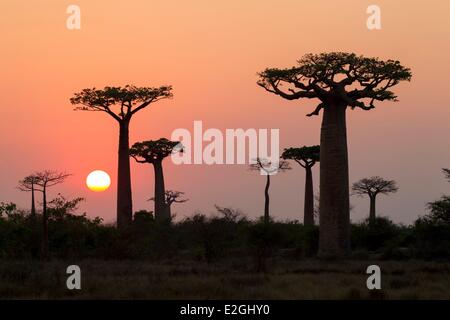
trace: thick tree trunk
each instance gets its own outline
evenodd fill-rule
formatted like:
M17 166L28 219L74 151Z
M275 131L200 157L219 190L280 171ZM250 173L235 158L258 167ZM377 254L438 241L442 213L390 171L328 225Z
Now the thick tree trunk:
M163 170L162 165L162 161L157 161L152 165L154 166L155 184L155 218L157 221L164 222L170 221L170 216L168 216L168 210L166 209L165 196L165 188Z
M49 244L48 223L47 204L46 193L46 189L47 188L43 187L43 216L42 220L43 224L42 247L42 255L44 259L48 259L49 257Z
M129 121L123 120L125 121L120 122L119 145L118 154L118 169L117 192L117 225L119 229L125 228L131 224L132 220L132 200L131 181L130 170L129 147Z
M349 202L349 182L348 157L346 131L346 107L343 103L325 106L321 129L320 168L320 225L319 248L319 255L323 257L335 257L344 256L348 254L350 250L350 225Z
M36 216L35 198L35 196L34 183L33 185L32 183L31 188L31 197L32 195L31 204L31 216L33 220Z
M371 195L373 196L369 196L370 200L370 207L369 222L372 223L375 221L376 215L376 195Z
M312 171L311 167L307 167L305 168L306 172L305 189L304 210L304 225L306 226L310 226L314 225L314 199L313 186Z
M267 179L265 189L265 198L264 217L264 221L267 225L270 221L269 204L270 200L269 196L270 180L270 176L271 175L267 174Z

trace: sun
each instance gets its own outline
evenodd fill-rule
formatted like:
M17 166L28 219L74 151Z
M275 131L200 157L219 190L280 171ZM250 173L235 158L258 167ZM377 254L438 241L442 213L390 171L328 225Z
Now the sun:
M96 192L100 192L104 191L108 189L111 183L111 181L110 177L105 171L99 170L95 170L90 173L87 177L86 182L87 187L92 191Z

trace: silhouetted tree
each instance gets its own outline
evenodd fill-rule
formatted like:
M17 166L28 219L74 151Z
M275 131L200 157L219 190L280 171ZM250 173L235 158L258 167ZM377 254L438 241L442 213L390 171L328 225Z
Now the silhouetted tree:
M283 160L279 160L278 165L269 160L258 157L254 163L250 165L250 170L259 171L261 174L266 176L266 183L264 193L265 197L264 216L264 221L267 225L270 221L270 213L269 207L270 199L269 195L270 181L270 176L278 173L279 172L283 172L291 169L288 162Z
M165 138L161 138L161 139L154 141L153 140L135 143L130 150L130 156L134 158L139 163L149 163L153 165L155 177L155 194L154 198L155 204L155 219L158 221L170 221L170 217L165 200L165 188L162 161L174 151L174 147L178 145L180 142L171 141Z
M444 168L442 169L446 178L446 179L450 181L450 169L446 169Z
M165 192L165 199L166 209L168 213L169 217L172 217L171 208L172 204L175 203L183 203L188 201L190 199L182 199L184 196L184 192L178 191L168 190L166 191ZM148 200L150 201L155 201L155 197L153 197Z
M293 160L305 169L306 173L305 184L304 211L304 225L314 225L314 193L313 188L312 167L319 161L320 157L320 146L311 146L309 147L305 146L300 148L291 148L285 149L281 157L286 160Z
M31 217L34 219L36 217L35 196L35 192L38 180L38 177L34 175L30 175L19 181L19 184L18 189L25 192L31 192Z
M47 189L56 185L63 183L70 175L70 174L53 171L46 170L44 171L35 173L36 181L37 188L35 190L42 192L43 197L43 201L42 203L43 207L42 214L43 227L42 250L42 254L44 258L49 258L49 248L48 225L47 198Z
M431 213L422 218L426 221L435 224L441 224L445 225L450 226L450 196L443 195L440 199L433 202L428 203L427 206Z
M117 185L117 224L118 228L123 228L130 225L132 220L132 198L130 168L129 157L129 125L132 118L137 112L147 107L151 104L159 100L172 97L172 86L162 86L157 88L149 87L138 87L130 85L124 87L106 87L103 89L85 89L73 96L69 101L75 105L82 105L75 108L76 110L105 112L118 122L119 126L118 174Z
M354 183L352 187L353 194L361 196L368 195L370 200L370 208L369 221L374 223L376 216L376 198L378 194L386 194L398 192L398 188L394 180L386 180L377 176L369 178L364 178Z
M346 110L358 108L362 110L372 110L376 101L396 101L396 95L389 89L402 81L411 79L410 69L403 67L399 61L390 60L382 61L377 58L368 58L351 53L333 52L332 53L308 54L298 60L298 65L287 69L269 68L260 73L258 84L266 90L288 100L305 99L320 99L320 104L307 116L318 115L323 110L323 115L321 131L320 154L320 229L319 254L323 256L341 256L347 254L350 249L349 179L348 172L348 158L346 128Z

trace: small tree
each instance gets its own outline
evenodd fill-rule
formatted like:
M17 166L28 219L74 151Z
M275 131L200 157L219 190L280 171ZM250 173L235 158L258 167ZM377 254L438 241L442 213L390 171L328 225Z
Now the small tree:
M170 217L172 217L171 211L171 207L173 203L183 203L188 201L190 199L183 199L184 195L184 192L178 191L169 190L165 191L165 200L166 208ZM153 197L148 200L150 201L155 201L155 197Z
M285 149L281 157L286 160L293 160L306 170L305 185L304 210L304 225L314 225L314 193L313 188L312 167L319 161L320 157L320 146L317 145L308 147L306 146L299 148L291 148Z
M85 89L78 93L75 93L70 102L75 105L80 105L74 110L105 112L118 122L119 126L118 176L117 181L117 224L118 228L124 228L132 223L132 197L130 167L129 156L129 125L132 118L137 112L162 99L172 98L172 86L150 87L138 87L130 85L124 87L106 87L100 90L95 88L91 89Z
M38 180L38 177L35 175L30 175L19 181L19 184L18 189L25 192L31 192L31 217L34 219L36 216L35 197L35 193Z
M370 200L370 208L369 221L373 222L376 217L376 198L378 194L386 194L398 192L398 188L394 180L386 180L380 177L376 176L369 178L364 178L354 183L352 187L353 194L361 196L368 195Z
M291 169L288 162L280 159L278 163L275 167L275 163L272 163L272 161L258 157L254 163L250 165L250 170L257 171L266 176L266 183L264 193L265 197L264 214L264 221L267 225L270 221L270 212L269 208L270 198L269 194L270 182L270 176L279 172L277 171L283 172Z
M45 170L46 171L39 172L35 174L36 178L36 184L38 188L35 190L42 192L43 198L43 208L42 212L43 218L42 217L43 225L42 251L43 258L49 258L49 247L48 224L47 199L47 189L62 183L70 176L70 174L58 172L57 171Z
M433 202L428 203L427 206L430 211L430 213L423 218L427 222L435 224L441 224L450 226L450 196L442 196L440 199Z
M165 138L161 138L161 139L154 141L153 140L135 143L130 150L130 156L134 158L139 163L149 163L153 165L155 177L155 194L154 198L155 204L155 219L158 221L170 221L170 214L165 201L165 187L162 163L164 159L174 152L174 149L180 142L171 141Z

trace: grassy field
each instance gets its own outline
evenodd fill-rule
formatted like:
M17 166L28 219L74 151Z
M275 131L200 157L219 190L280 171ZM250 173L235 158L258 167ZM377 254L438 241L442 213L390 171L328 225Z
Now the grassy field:
M354 261L330 262L314 260L296 261L282 260L270 262L268 272L264 274L255 273L252 261L231 261L208 265L202 262L192 261L171 261L156 263L141 261L107 261L87 260L85 261L53 261L48 263L32 261L0 261L0 297L4 299L136 299L450 299L450 263L414 261L401 262L379 261ZM382 291L369 291L366 286L366 267L371 264L380 265L382 272ZM78 264L82 271L82 289L70 291L66 287L66 267L71 264Z

